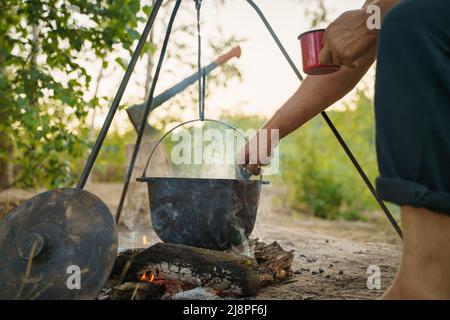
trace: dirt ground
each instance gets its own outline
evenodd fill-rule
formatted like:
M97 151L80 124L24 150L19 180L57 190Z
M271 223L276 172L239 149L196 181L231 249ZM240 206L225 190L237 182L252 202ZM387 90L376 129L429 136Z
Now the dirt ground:
M284 249L295 249L295 256L293 264L294 276L290 281L263 289L255 299L374 299L380 296L393 280L399 261L401 250L400 242L396 234L381 214L374 213L374 218L369 222L329 221L299 214L294 218L287 208L274 207L272 195L278 191L267 187L262 193L257 223L251 237L260 239L265 242L278 241ZM130 230L122 226L120 231L119 247L139 247L160 241L149 226L143 225ZM93 184L87 188L102 198L114 213L121 190L121 184ZM370 266L379 266L381 273L381 289L367 289L367 279L371 274L367 272Z
M295 256L292 268L295 272L291 280L268 288L262 289L256 299L376 299L390 285L397 269L401 252L400 242L392 229L380 214L374 213L371 222L328 221L301 214L293 214L289 209L274 205L273 195L279 191L267 187L262 193L257 222L252 237L260 239L265 242L278 241L284 249L295 249ZM119 236L119 247L143 247L159 241L149 225L143 223L131 229L121 225ZM122 188L122 184L100 183L90 183L86 189L98 196L106 203L114 214ZM378 266L381 272L381 289L368 289L367 282L369 275L368 270L369 266ZM0 202L5 200L18 201L21 196L24 200L34 193L11 190L0 194Z

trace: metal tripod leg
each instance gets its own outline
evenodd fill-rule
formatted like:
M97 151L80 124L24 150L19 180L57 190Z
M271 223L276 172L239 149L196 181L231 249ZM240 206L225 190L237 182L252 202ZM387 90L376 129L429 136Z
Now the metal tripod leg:
M126 71L123 77L118 90L115 96L108 113L97 139L92 149L79 180L77 187L79 189L83 189L86 183L97 157L116 112L120 104L121 100L140 55L148 37L149 33L153 26L155 19L163 1L164 0L157 0L154 5L151 13L139 40Z
M128 189L138 152L139 152L140 146L145 130L147 119L151 109L154 93L164 59L173 24L180 5L182 0L177 0L174 6L167 28L158 63L156 68L148 98L146 103L145 110L140 126L134 149L128 169L119 204L118 208L116 212L116 224L120 223L119 222L125 199Z

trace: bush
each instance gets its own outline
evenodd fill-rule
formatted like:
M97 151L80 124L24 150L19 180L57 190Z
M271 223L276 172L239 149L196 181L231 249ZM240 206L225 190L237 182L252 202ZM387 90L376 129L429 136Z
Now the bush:
M321 218L354 220L362 218L361 212L378 209L376 202L324 120L319 115L282 141L280 147L280 174L270 178L274 187L284 187L287 191L287 202L291 208L312 214ZM357 93L354 104L345 106L345 110L327 112L329 116L360 163L371 181L376 177L377 173L373 103L361 90ZM260 118L244 116L230 116L228 121L245 130L251 128L258 128L265 120Z
M319 217L331 219L357 219L361 211L377 209L374 199L338 142L321 117L317 117L287 138L281 144L281 173L276 182L286 184L288 188L288 201L292 207L309 212ZM369 177L373 181L377 174L377 169L375 149L375 135L373 109L371 100L366 97L363 92L358 92L354 109L347 106L345 111L335 111L328 114L357 158Z
M93 181L100 182L123 182L128 163L126 157L126 144L134 144L136 139L136 132L131 128L123 134L121 134L116 131L111 131L106 138L95 164L92 174ZM85 163L84 159L79 164L80 172Z

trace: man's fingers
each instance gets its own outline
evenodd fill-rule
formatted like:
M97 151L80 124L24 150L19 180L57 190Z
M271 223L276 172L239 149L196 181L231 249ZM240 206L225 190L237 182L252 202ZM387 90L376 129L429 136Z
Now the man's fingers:
M322 46L324 47L326 43L327 40L328 30L327 28L324 32L322 39Z
M337 66L341 66L343 64L341 59L338 55L333 52L332 53L332 63L329 63Z
M332 58L332 54L327 45L325 44L319 55L319 62L324 65L329 65L333 63Z
M255 164L248 164L250 165L246 165L245 167L247 171L254 175L260 175L261 173L261 167Z

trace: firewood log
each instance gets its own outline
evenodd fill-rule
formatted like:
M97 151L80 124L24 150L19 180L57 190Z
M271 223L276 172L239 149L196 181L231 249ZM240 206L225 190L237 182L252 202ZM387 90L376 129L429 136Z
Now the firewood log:
M256 238L245 244L244 248L236 248L229 252L216 251L175 244L159 243L146 249L130 249L120 253L117 258L110 278L116 285L120 285L124 282L138 283L151 281L155 285L164 284L167 290L188 290L199 286L214 289L221 296L255 296L260 288L287 280L293 273L291 269L295 250L286 251L276 242L267 245ZM246 252L247 256L243 256L242 252ZM124 293L130 295L133 293Z
M145 277L144 273L153 275L156 281L178 282L191 288L200 286L213 288L222 296L255 296L260 288L260 280L256 260L235 254L175 244L163 243L158 243L134 255L128 255L124 253L118 256L112 273L112 277L119 277L123 270L127 266L123 281L138 281Z

